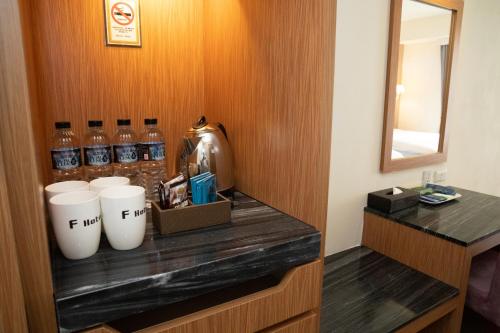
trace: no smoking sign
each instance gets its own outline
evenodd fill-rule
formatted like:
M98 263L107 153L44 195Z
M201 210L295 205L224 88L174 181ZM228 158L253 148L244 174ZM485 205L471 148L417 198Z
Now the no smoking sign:
M129 25L133 23L135 13L132 7L126 3L122 2L118 2L120 3L115 3L111 9L111 12L113 20L117 23L124 26Z
M139 7L139 0L105 0L106 22L106 39L107 45L135 46L140 47L141 45L140 22Z

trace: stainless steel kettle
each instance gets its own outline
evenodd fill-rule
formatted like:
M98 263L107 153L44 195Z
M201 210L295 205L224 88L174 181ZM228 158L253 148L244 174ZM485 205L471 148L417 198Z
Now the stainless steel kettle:
M217 190L222 191L230 189L234 186L233 165L233 155L227 138L227 134L223 125L219 123L208 123L206 117L202 116L193 124L192 128L188 129L181 143L177 156L177 171L182 173L186 176L191 177L204 172L209 171L216 175L217 185Z

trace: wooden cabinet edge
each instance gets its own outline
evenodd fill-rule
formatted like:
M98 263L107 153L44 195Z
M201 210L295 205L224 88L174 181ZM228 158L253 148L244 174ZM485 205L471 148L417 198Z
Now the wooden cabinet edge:
M297 267L287 273L280 284L274 287L207 309L157 325L140 330L141 333L156 333L221 332L225 330L241 332L256 332L280 323L289 319L320 307L320 298L322 266L323 261L319 260ZM316 321L319 322L319 316L316 316Z

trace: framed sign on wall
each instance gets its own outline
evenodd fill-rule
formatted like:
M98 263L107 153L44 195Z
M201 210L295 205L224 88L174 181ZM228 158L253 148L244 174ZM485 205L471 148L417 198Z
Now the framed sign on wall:
M106 45L111 46L124 46L141 47L140 13L140 0L104 0L106 34Z

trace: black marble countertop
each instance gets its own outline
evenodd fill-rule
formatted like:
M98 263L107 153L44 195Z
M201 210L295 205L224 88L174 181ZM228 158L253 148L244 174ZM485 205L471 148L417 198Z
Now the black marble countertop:
M384 217L388 219L451 241L463 246L467 246L500 232L500 198L498 197L459 188L455 188L458 193L462 194L462 197L456 200L436 206L421 203L415 207L391 214L386 214L377 210L366 207L365 211Z
M349 333L353 332L374 333L382 333L393 332L457 295L458 290L398 262L365 247L357 247L326 258L321 315L321 333Z
M280 271L315 260L320 254L320 232L308 225L240 193L236 193L231 223L165 236L159 235L149 221L144 243L139 248L128 251L118 251L111 249L104 235L98 252L90 258L74 261L65 259L56 247L52 253L54 293L59 327L61 332L70 332L178 302Z

